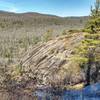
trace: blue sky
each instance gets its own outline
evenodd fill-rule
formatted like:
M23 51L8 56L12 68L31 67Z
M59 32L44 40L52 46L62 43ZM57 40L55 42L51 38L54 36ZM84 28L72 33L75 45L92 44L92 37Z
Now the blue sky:
M84 16L89 15L90 11L90 6L94 4L95 0L0 0L0 10L4 10L7 11L20 13L23 12L37 12L47 14L51 14L65 17L66 16Z

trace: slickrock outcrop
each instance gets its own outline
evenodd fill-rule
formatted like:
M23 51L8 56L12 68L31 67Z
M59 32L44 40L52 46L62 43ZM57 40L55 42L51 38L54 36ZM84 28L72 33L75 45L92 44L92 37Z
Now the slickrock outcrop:
M78 63L69 58L71 58L71 57L74 53L75 48L79 46L81 42L84 38L84 33L80 32L81 33L75 33L62 36L56 38L45 43L41 43L37 44L32 47L25 53L24 54L17 65L11 65L9 69L9 73L5 73L6 79L5 77L2 85L0 85L0 96L2 99L3 100L33 100L34 97L33 92L37 89L50 89L54 90L58 89L67 88L65 87L72 88L78 88L78 89L84 85L83 81L85 80L84 75L85 73L82 72L82 70L78 64Z
M76 33L63 36L55 38L54 40L51 40L46 43L40 43L31 48L22 56L21 63L21 67L23 71L22 77L26 80L28 80L28 78L36 79L36 82L37 86L43 85L47 85L58 84L56 85L62 84L62 85L66 84L73 85L82 82L84 80L84 76L78 64L70 60L71 54L72 56L74 52L73 52L76 47L79 46L80 42L84 39L83 33L79 32L81 33Z

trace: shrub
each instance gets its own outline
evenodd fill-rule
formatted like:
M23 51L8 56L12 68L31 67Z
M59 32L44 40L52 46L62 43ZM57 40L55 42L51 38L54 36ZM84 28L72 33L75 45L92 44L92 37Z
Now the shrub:
M42 39L44 43L45 42L46 42L52 39L53 35L52 32L53 34L53 30L49 30L44 34L43 35Z

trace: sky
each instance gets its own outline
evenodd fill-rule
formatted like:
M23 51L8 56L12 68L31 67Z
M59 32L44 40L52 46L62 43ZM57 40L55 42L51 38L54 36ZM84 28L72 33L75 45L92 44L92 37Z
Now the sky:
M90 9L91 5L94 5L95 0L0 0L0 10L8 11L13 12L19 13L28 12L36 12L46 14L50 14L64 17L71 16L86 16L90 14Z

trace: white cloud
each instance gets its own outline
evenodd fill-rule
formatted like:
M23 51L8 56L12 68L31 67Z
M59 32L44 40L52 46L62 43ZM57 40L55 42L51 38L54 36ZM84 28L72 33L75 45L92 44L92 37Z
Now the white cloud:
M0 10L4 10L12 12L19 12L19 10L15 5L15 4L4 1L0 0Z
M19 9L14 7L10 8L9 7L8 11L13 12L19 12Z

